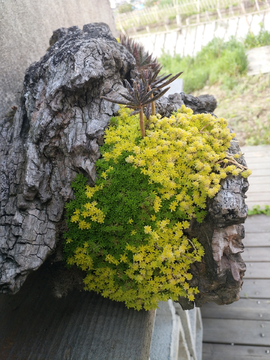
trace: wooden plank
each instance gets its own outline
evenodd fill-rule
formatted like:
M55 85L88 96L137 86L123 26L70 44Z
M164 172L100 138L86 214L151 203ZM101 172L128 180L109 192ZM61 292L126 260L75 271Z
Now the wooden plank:
M202 318L232 319L253 320L259 320L270 321L270 301L263 299L258 300L254 299L247 299L245 298L228 305L219 305L212 303L204 304L201 309Z
M248 164L248 161L256 158L259 159L263 159L261 158L268 157L270 154L270 149L264 150L266 151L249 152L243 151L243 149L241 149L245 159L247 162Z
M249 247L270 246L270 232L266 233L255 233L250 232L246 233L245 237L243 240L245 247Z
M244 261L253 262L270 262L270 246L268 247L255 247L247 248L247 246L242 254L242 257Z
M264 209L267 204L269 206L270 199L268 196L264 198L263 197L263 192L258 192L256 193L248 193L247 198L246 200L245 198L245 202L249 208L251 210L254 205L250 208L251 204L252 203L256 204L256 207L260 203L264 204L259 206Z
M252 175L248 178L249 184L269 184L270 182L270 178L268 177L252 177Z
M265 161L262 159L268 158L270 156L270 152L269 150L266 154L260 153L262 154L257 153L251 154L244 154L244 159L245 159L248 166L250 166L250 164L254 164L256 161L258 162Z
M270 155L270 151L268 148L264 153L263 151L259 152L246 152L241 149L245 159L247 162L248 163L254 159L261 159Z
M251 167L252 173L251 177L252 175L252 177L265 176L270 176L270 169L268 168L252 169Z
M247 279L270 279L270 264L269 262L259 263L254 263L246 262L247 270L246 268L245 277Z
M262 207L264 207L266 205L270 205L270 203L265 203L265 201L245 201L245 202L249 209L252 209L254 205L255 206L257 206L258 205Z
M248 192L249 192L256 188L256 191L260 191L262 187L267 189L267 191L270 191L270 177L266 176L268 177L259 177L249 178L248 180L249 184L249 188Z
M248 154L253 154L251 155L258 154L262 154L262 156L266 156L264 155L268 152L270 152L270 145L258 145L256 146L245 146L241 147L242 154L243 153L247 155Z
M263 201L268 202L270 198L270 193L269 188L266 189L265 185L263 185L261 191L257 192L252 191L247 193L246 196L247 196L247 200L251 199L254 200Z
M254 168L252 164L248 164L248 168L252 171L252 173L249 177L248 179L251 183L254 177L262 176L263 177L268 177L268 181L269 179L269 168L270 170L269 164L267 167L262 164L257 164L257 165L256 169L254 164Z
M259 192L255 193L251 192L252 193L248 192L246 194L247 196L247 200L255 200L268 202L270 199L270 191L265 191L263 192Z
M270 156L268 155L260 157L257 156L253 157L248 157L248 161L246 157L245 158L246 162L247 160L248 166L251 166L252 164L252 169L255 165L256 167L254 168L258 168L258 166L265 166L269 168L270 160Z
M264 279L248 279L244 277L244 281L242 289L240 292L240 296L241 298L256 299L259 301L262 299L270 299L270 280Z
M245 230L247 234L249 232L254 233L264 233L262 232L269 233L270 231L270 217L263 214L259 215L256 215L248 216L245 222Z
M259 193L267 191L270 192L270 177L267 182L259 184L253 183L250 182L249 187L247 194L248 198L252 193Z
M202 359L205 360L245 360L247 359L254 360L258 359L263 360L269 360L270 356L269 357L270 347L264 346L259 346L261 347L255 346L231 345L215 344L203 343L203 354Z
M259 183L253 182L249 182L249 187L248 191L246 195L248 196L252 193L256 193L255 194L259 193L266 192L270 193L270 176L267 181ZM263 177L260 179L264 179Z
M243 320L221 319L217 319L203 318L203 341L205 342L225 344L230 344L232 343L242 345L248 345L259 346L257 345L269 346L270 336L270 322L268 321Z
M265 156L267 157L258 158L254 158L250 159L247 163L249 168L253 171L254 169L269 168L270 168L270 156Z
M262 159L267 158L270 156L270 150L265 153L261 152L263 153L245 153L243 154L246 161L249 166L250 163L254 163L257 159L257 161L261 161Z
M149 352L155 316L155 311L137 311L133 309L127 309L124 304L106 299L96 293L74 289L60 299L53 294L52 287L52 281L54 274L58 271L58 267L50 262L45 262L40 268L29 275L19 292L13 295L1 294L0 299L0 360L7 360L82 360L127 359L132 360L149 359Z
M249 209L251 209L254 207L252 206L256 206L258 205L263 208L267 205L270 206L269 202L270 200L264 199L259 199L254 196L249 197L251 198L248 197L245 201L245 202Z

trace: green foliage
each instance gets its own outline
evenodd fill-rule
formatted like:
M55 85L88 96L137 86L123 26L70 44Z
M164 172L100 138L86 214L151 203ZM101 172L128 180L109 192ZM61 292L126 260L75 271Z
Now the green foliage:
M184 90L187 93L200 89L206 85L206 83L212 84L219 82L225 86L228 85L230 89L233 85L230 79L245 74L247 67L247 59L243 44L232 37L227 43L218 38L214 38L210 43L203 47L201 51L194 57L188 56L182 58L178 55L172 57L167 54L163 54L159 60L166 72L177 72L180 68L183 72Z
M118 12L121 13L125 13L132 12L134 10L134 6L132 4L128 3L125 3L121 5L118 8Z
M159 60L166 72L177 72L180 68L183 72L184 90L187 93L203 88L207 84L211 85L218 82L226 89L231 90L237 85L238 78L246 73L248 64L245 49L266 45L270 45L270 33L261 26L259 34L255 36L250 32L242 43L233 37L226 42L219 38L215 38L205 46L202 49L195 57L187 56L181 58L179 55L171 56L167 54L163 54Z
M257 35L252 34L254 33L249 32L244 41L244 46L248 49L269 45L270 45L270 33L266 30L264 29L263 24L261 24L261 28L259 34Z
M157 0L147 0L144 2L144 6L147 8L151 7L157 4Z
M248 210L248 215L251 215L264 214L268 216L270 216L270 207L269 205L265 205L265 206L266 207L262 208L258 205L256 205L251 208L253 209Z
M268 119L264 123L257 119L253 125L252 130L250 127L246 127L245 131L246 131L247 135L246 144L249 145L265 145L270 144L270 115L268 115Z
M184 107L169 118L150 116L149 127L144 138L140 135L138 115L131 116L129 109L121 108L117 117L112 118L111 124L105 134L105 142L101 149L102 157L96 164L98 175L98 179L94 187L88 186L83 176L78 176L73 185L75 199L66 205L68 230L66 235L65 254L69 265L76 265L87 273L84 281L86 290L93 290L113 300L125 302L126 306L146 310L157 307L159 301L177 300L179 296L185 296L192 302L199 289L190 286L189 282L192 278L190 267L195 261L201 261L204 251L200 243L195 239L188 236L186 231L189 227L192 219L202 222L206 212L206 199L216 195L220 188L220 182L229 174L247 176L251 173L235 160L239 155L234 158L226 153L234 134L231 134L224 119L217 119L208 114L193 115L192 110Z

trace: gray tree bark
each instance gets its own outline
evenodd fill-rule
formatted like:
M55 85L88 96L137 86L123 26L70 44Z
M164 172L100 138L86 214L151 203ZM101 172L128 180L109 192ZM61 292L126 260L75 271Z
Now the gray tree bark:
M4 117L0 122L0 164L1 170L0 191L0 291L14 293L18 291L29 273L39 268L53 252L55 261L61 261L61 234L65 225L63 214L65 202L73 198L73 194L70 184L78 172L82 173L88 178L89 184L94 184L96 179L95 162L100 156L99 148L103 141L104 130L108 124L111 116L117 112L118 106L100 98L123 88L123 79L130 79L130 72L134 69L135 61L133 57L112 35L107 25L101 23L85 25L82 30L76 27L66 29L62 28L55 31L50 41L51 46L41 60L31 65L26 72L20 106ZM200 291L194 302L200 307L205 301L214 301L218 303L229 303L236 300L241 286L245 267L240 254L243 250L241 241L244 232L242 224L247 216L247 208L244 202L244 194L248 187L247 181L240 176L227 178L222 185L222 189L213 200L209 201L208 216L202 224L193 223L188 231L190 236L196 236L205 248L205 256L203 262L192 266L193 279L191 284L199 287ZM190 107L196 112L213 112L216 106L216 102L213 96L195 97L181 93L161 98L157 103L157 110L163 115L169 114L184 104ZM63 270L54 275L57 285L55 292L59 297L74 285L69 272L63 266ZM184 309L194 306L184 299L179 299ZM232 143L231 152L240 151L236 143ZM82 274L73 277L79 285Z
M191 271L193 278L190 283L194 286L198 286L200 293L195 296L195 305L200 307L207 302L214 302L220 305L229 304L235 301L239 300L239 293L243 283L243 277L246 270L246 266L240 254L245 250L242 241L245 235L245 230L242 224L246 220L248 207L245 203L245 195L249 185L247 180L240 175L236 176L229 175L221 184L221 189L217 195L212 199L208 201L208 214L201 225L194 221L188 232L189 236L197 238L205 248L205 255L201 263L192 264ZM188 301L184 298L180 298L179 302L184 309L190 309L194 307L194 303ZM240 153L240 149L237 143L232 141L229 151L232 154ZM242 165L246 166L245 158L242 155L238 160Z
M64 203L73 196L70 184L79 171L88 177L89 183L94 184L96 177L95 162L100 156L99 147L102 142L104 130L118 106L100 99L101 95L117 89L133 67L135 63L133 56L113 37L107 25L101 23L85 25L82 30L76 27L60 29L54 33L50 48L41 60L31 65L26 72L21 103L15 114L9 114L0 122L0 162L1 166L0 221L0 269L1 273L0 288L2 292L17 292L30 271L37 269L54 250L63 218Z

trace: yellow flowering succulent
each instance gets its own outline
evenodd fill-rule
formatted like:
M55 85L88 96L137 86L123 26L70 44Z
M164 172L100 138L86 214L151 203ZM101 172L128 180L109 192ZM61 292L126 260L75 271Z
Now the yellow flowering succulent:
M214 197L220 189L220 183L228 174L248 176L251 171L238 164L236 159L240 156L232 156L226 152L234 135L230 132L224 119L217 119L208 114L194 115L191 109L183 107L169 118L163 118L159 115L150 116L146 136L142 139L138 123L138 115L130 116L130 109L120 108L116 122L105 130L105 142L101 149L102 157L96 164L99 177L94 187L86 186L86 179L78 177L73 186L75 191L76 199L67 205L67 220L69 229L65 247L68 264L78 266L86 272L85 289L95 291L113 300L125 302L126 306L139 310L157 308L159 301L177 300L179 296L184 296L193 302L199 289L190 285L191 276L190 269L191 264L202 259L204 252L202 245L195 239L188 237L187 231L193 218L201 223L206 213L206 201L208 197Z

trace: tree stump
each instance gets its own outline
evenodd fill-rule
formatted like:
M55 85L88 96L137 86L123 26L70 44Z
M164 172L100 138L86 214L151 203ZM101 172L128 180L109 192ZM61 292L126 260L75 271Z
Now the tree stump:
M0 122L0 165L1 169L0 216L0 267L1 271L0 288L1 293L17 293L30 272L39 268L50 255L50 261L62 263L62 270L55 274L55 294L59 297L75 285L81 286L82 275L80 271L71 281L70 270L65 269L61 251L62 233L65 228L64 209L65 202L73 198L73 193L70 185L77 173L81 173L87 177L90 185L95 183L96 178L95 163L100 156L99 148L103 141L104 130L110 119L118 111L118 106L99 98L123 88L123 79L130 80L130 72L135 68L135 60L125 47L118 43L105 23L87 24L81 30L77 27L57 29L50 41L50 47L44 57L29 67L26 72L20 106L9 113ZM198 286L200 291L195 300L196 307L207 301L213 301L219 304L230 303L238 299L245 267L240 254L243 250L242 239L244 235L243 223L247 215L247 207L244 201L249 182L243 178L230 176L222 182L222 188L215 198L208 202L208 215L202 224L193 222L188 232L190 236L198 238L205 248L205 255L203 261L192 266L191 286ZM206 112L214 113L216 105L215 97L206 95L198 98L181 93L161 98L156 105L157 111L166 116L184 104L193 109L195 113ZM185 310L195 305L180 297L179 302ZM236 153L240 150L236 142L232 142L230 153ZM238 162L246 163L242 156Z

